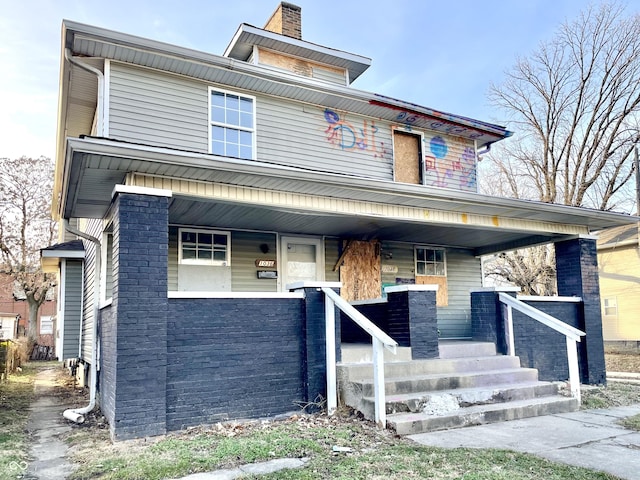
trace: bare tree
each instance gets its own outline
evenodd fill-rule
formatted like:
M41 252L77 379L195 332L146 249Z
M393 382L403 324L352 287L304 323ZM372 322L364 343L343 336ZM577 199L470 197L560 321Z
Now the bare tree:
M36 340L37 318L38 310L46 299L48 290L54 285L55 277L41 272L39 250L51 244L54 240L56 227L50 215L53 181L53 165L50 159L45 157L35 158L22 157L18 159L0 158L0 270L12 277L24 294L29 307L28 336L31 341Z
M503 83L490 86L489 97L493 104L507 114L517 135L505 141L488 155L491 184L483 184L483 191L519 198L606 210L621 209L631 210L635 200L632 186L634 145L639 141L640 83L640 14L626 15L623 7L615 3L605 3L597 7L589 7L573 21L562 24L554 37L525 58L520 58L506 74ZM492 273L497 275L506 268L518 269L530 262L529 270L517 284L524 288L538 274L545 276L550 272L531 260L535 258L545 259L545 254L534 255L517 252ZM537 281L544 285L545 279L540 277Z

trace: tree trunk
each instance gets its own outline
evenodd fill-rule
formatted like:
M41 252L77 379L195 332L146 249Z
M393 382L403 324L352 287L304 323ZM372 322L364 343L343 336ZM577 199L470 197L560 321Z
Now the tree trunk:
M38 311L40 306L42 302L39 302L29 295L27 295L27 301L29 308L28 319L27 332L27 336L30 344L33 344L37 342L37 333Z

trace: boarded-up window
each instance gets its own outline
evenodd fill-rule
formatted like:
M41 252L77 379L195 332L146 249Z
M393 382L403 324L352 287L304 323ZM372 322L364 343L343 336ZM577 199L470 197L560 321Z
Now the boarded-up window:
M446 270L446 261L445 250L419 246L415 246L415 262L416 284L421 284L438 285L438 289L436 297L437 306L448 306L448 294Z
M398 131L394 131L394 152L395 174L395 181L405 183L418 184L422 184L422 167L421 140L421 136Z
M362 300L380 298L381 292L380 249L380 245L378 241L359 241L352 240L345 241L343 247L345 251L340 269L340 280L342 283L341 296L348 301Z

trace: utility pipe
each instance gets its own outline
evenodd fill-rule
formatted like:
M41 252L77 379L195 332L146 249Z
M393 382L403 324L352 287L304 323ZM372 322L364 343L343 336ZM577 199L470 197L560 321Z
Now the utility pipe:
M99 282L101 269L101 244L100 240L77 229L69 224L67 219L63 220L63 228L70 233L94 243L96 250L94 266L94 301L93 310L92 341L90 384L90 394L89 403L86 407L65 410L62 416L76 423L83 423L85 420L85 414L93 410L95 406L97 383L97 350L98 346L97 335L97 329L99 312L100 294Z

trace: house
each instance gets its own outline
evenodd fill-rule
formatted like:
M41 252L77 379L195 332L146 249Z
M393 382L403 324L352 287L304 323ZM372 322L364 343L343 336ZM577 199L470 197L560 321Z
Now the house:
M16 339L26 335L27 323L29 316L29 308L24 293L16 283L13 278L5 274L0 274L0 338ZM38 344L51 347L55 347L56 313L56 305L55 296L52 291L38 311L36 332Z
M116 439L158 434L200 423L277 414L330 394L333 375L325 363L342 357L341 342L356 335L345 319L332 328L331 290L373 316L416 358L438 358L440 339L483 339L506 349L497 292L482 290L481 256L520 247L555 242L559 290L570 302L550 302L544 308L567 310L566 319L587 332L580 355L581 378L585 383L605 382L595 245L591 231L630 223L627 215L480 195L477 191L477 156L510 135L506 128L356 89L352 85L372 64L369 58L312 43L301 38L301 8L282 2L263 29L242 23L222 56L68 21L63 21L57 157L53 213L63 226L61 244L81 240L82 276L80 362L90 366L91 403L98 402ZM516 344L525 343L531 362L566 358L563 336L559 347L542 334L517 337ZM60 248L59 258L69 260L69 248ZM48 255L55 269L55 247ZM77 272L60 282L77 281Z
M630 224L605 230L599 234L597 242L598 259L602 304L603 330L603 338L606 346L615 349L637 349L640 345L640 245L637 224Z

